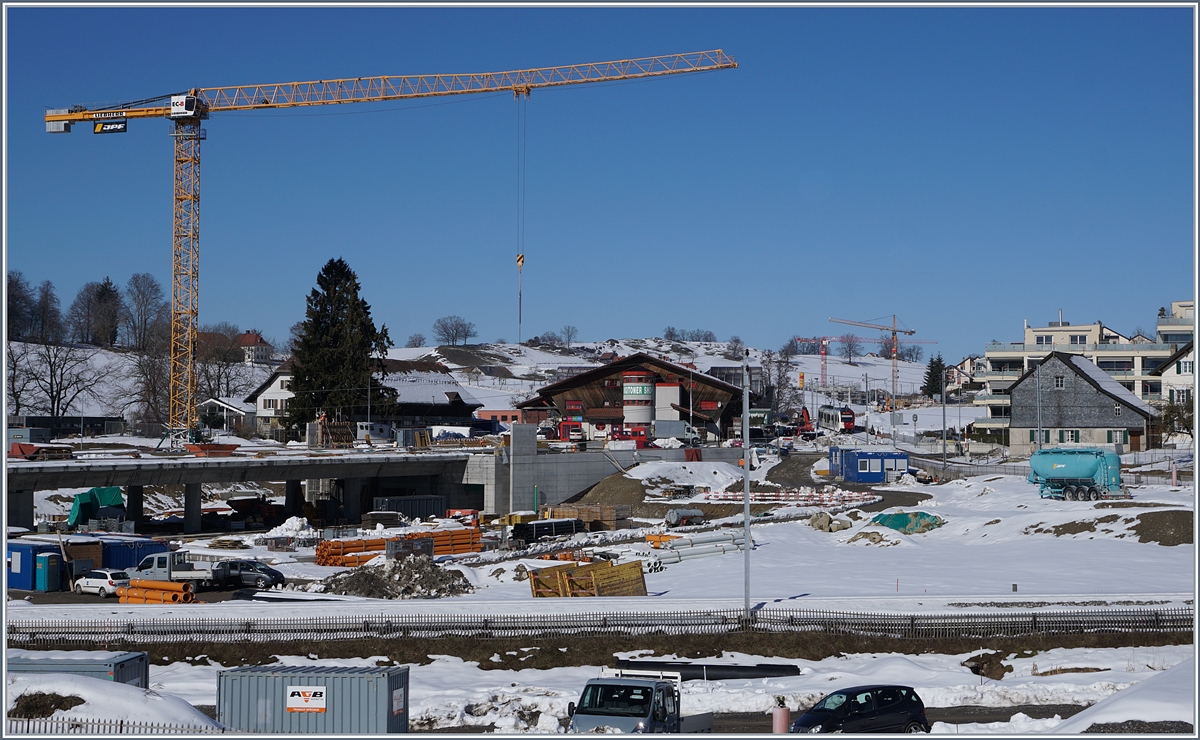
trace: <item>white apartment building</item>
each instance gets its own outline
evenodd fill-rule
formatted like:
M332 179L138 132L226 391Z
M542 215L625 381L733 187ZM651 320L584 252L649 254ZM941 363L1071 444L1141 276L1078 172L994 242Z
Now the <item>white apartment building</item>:
M1154 338L1139 336L1127 337L1098 321L1088 324L1073 325L1061 319L1040 327L1025 325L1023 341L1019 343L992 342L986 345L984 356L975 361L974 379L985 384L984 390L977 395L974 402L987 408L987 416L978 420L974 425L977 430L998 432L1008 429L1012 403L1007 392L1014 382L1044 357L1054 351L1082 355L1143 401L1157 401L1164 398L1164 377L1153 372L1194 338L1194 300L1172 302L1169 312L1165 306L1157 320Z

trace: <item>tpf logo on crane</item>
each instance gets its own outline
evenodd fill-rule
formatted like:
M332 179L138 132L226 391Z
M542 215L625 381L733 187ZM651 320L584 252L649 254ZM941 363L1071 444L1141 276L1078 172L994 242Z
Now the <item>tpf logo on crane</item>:
M287 686L286 707L286 712L326 712L326 686Z

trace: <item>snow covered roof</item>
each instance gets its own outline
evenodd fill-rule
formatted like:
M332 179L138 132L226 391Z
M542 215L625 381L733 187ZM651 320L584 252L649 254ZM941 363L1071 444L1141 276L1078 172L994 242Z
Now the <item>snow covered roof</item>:
M411 362L387 360L387 375L381 382L386 385L397 390L397 403L430 403L439 405L453 403L460 400L466 405L480 408L485 405L478 401L464 386L460 385L447 368L439 363L425 362Z
M1159 412L1114 379L1109 374L1081 355L1065 355L1059 359L1069 359L1069 363L1073 366L1094 385L1105 393L1118 399L1128 406L1152 417L1158 416Z
M233 411L244 414L255 412L255 405L233 397L215 397L207 399L201 403L201 405L212 404L220 405L228 408Z

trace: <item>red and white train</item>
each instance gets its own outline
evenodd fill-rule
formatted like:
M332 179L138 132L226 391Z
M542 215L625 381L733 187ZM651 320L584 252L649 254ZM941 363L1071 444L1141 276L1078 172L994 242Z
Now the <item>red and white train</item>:
M846 406L840 408L828 405L824 405L818 408L818 427L836 433L853 433L856 427L855 423L856 419L855 414L852 409Z

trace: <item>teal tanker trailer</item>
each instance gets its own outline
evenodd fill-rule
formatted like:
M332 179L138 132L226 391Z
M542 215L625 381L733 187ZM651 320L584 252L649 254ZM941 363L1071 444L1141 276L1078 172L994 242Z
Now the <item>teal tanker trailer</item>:
M1039 484L1040 497L1066 500L1098 500L1102 498L1130 498L1130 494L1121 481L1119 455L1096 448L1041 449L1030 457L1031 472L1028 477L1029 482Z

